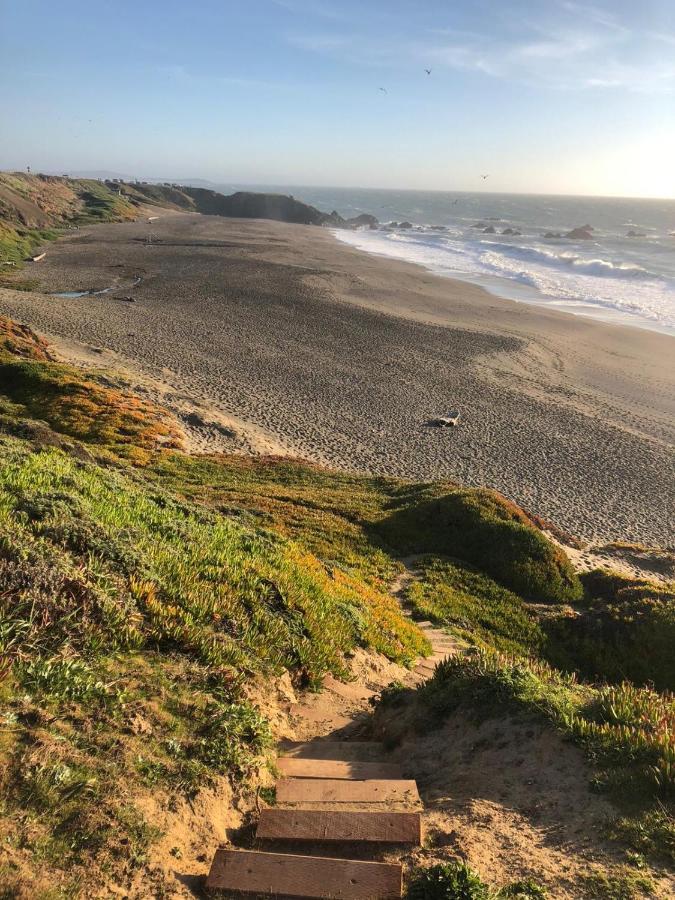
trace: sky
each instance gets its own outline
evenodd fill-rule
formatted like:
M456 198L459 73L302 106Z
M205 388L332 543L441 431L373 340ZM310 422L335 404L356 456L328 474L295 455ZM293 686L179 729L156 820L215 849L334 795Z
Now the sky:
M4 107L0 123L0 168L66 173L113 172L140 178L205 179L215 183L320 185L423 189L675 197L675 2L668 0L461 0L94 0L0 0L0 87Z

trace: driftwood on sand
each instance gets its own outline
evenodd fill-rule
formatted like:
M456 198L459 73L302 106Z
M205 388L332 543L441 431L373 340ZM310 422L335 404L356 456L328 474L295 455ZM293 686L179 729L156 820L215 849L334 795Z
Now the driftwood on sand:
M457 410L451 410L447 415L434 417L430 419L428 424L437 427L454 427L458 425L460 418L460 412Z

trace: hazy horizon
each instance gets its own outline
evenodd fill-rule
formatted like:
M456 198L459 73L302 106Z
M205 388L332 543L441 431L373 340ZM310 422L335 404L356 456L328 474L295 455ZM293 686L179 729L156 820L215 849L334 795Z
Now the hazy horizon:
M393 191L397 192L480 195L484 197L495 196L556 197L572 199L576 197L580 199L587 198L597 199L675 202L675 196L669 197L614 194L583 194L534 191L499 191L486 189L466 190L445 188L347 184L315 183L308 182L301 184L289 181L282 183L247 181L239 181L223 178L206 178L202 176L159 176L150 174L132 175L122 172L95 170L58 170L39 167L31 170L31 174L40 174L52 177L61 177L102 180L121 179L130 183L134 181L161 184L172 184L197 187L205 185L210 189L224 193L228 191L261 189L272 190L303 189L315 189L349 191ZM15 168L0 166L0 172L21 172ZM303 200L302 196L295 199Z
M110 169L148 180L157 169L196 173L166 180L207 180L215 184L274 185L668 199L675 197L675 7L666 0L648 0L637 8L626 1L523 0L463 2L376 0L367 5L349 0L252 0L247 4L203 0L188 8L183 2L99 3L94 11L84 0L72 0L55 8L44 0L27 0L23 5L4 3L0 51L0 71L13 122L0 156L2 168L60 172Z

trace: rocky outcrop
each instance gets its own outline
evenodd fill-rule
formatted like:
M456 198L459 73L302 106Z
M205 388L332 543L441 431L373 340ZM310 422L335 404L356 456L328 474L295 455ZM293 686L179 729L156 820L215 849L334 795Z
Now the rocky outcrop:
M355 217L350 218L344 221L350 227L376 227L379 223L377 218L370 214L363 213Z
M594 229L589 225L584 225L573 229L564 235L566 238L578 240L593 240L593 235L592 233Z
M298 224L322 224L331 217L311 206L296 200L291 196L269 193L258 193L242 191L226 196L214 191L202 188L185 187L181 189L194 200L197 211L203 214L228 217L268 219Z
M496 229L491 224L483 229L483 233L486 234L496 234Z
M197 211L204 214L228 217L268 219L296 224L317 225L345 228L372 227L379 223L376 217L365 213L346 220L335 209L330 213L325 213L310 205L296 199L290 195L241 191L228 196L208 189L185 187L181 189L193 199Z
M502 235L516 236L520 236L523 234L519 230L511 228L512 227L508 227L502 231Z
M562 234L559 232L550 232L550 231L545 233L544 238L547 239L557 239L562 238Z
M626 236L632 238L642 238L646 237L646 233L638 232L631 229L631 230L628 231Z

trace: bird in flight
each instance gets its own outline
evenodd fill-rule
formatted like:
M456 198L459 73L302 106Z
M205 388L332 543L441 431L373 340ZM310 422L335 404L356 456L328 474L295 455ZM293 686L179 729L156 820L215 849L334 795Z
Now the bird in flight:
M426 74L429 75L431 74L432 70L433 69L425 69Z
M489 176L489 174L484 174L480 176L483 180L487 179Z
M386 94L387 94L387 90L383 87L380 87L379 90L380 91Z

